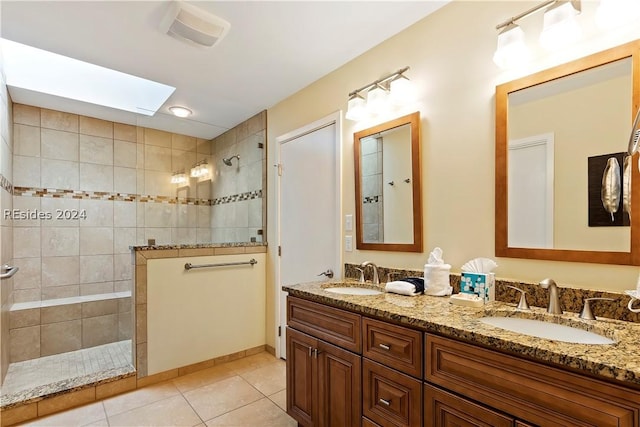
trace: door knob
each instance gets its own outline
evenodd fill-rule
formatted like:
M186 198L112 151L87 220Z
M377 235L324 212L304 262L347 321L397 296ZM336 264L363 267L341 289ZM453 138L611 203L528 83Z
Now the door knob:
M334 273L331 269L327 269L326 271L319 274L317 275L319 276L323 276L323 275L330 279L334 277Z

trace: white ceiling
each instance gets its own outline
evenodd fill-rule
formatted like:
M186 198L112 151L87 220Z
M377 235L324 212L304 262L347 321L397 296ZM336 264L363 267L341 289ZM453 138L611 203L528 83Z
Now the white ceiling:
M0 35L4 38L176 87L175 91L154 117L147 117L11 87L9 91L14 102L50 108L210 139L291 95L443 6L451 0L393 1L196 1L188 2L230 22L231 28L227 36L217 45L208 49L194 47L163 34L159 28L161 21L170 6L168 1L20 1L2 0ZM185 105L195 113L187 119L174 118L168 111L170 105ZM395 64L381 67L381 74L408 64Z

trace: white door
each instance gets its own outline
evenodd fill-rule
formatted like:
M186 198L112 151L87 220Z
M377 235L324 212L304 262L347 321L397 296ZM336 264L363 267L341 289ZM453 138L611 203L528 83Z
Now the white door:
M279 213L278 217L279 243L281 254L279 258L279 272L276 276L279 298L279 317L278 324L280 328L279 357L285 358L286 352L286 293L281 290L281 286L324 279L321 273L330 270L334 273L334 278L341 278L340 225L340 172L338 124L339 115L290 133L290 137L278 138L279 146L279 163L281 169L279 183Z

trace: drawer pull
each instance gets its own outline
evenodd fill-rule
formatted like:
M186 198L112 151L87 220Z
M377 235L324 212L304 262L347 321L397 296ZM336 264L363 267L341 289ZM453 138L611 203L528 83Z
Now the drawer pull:
M379 398L379 403L380 403L386 406L390 406L391 404L391 400L386 400L382 398Z
M391 349L390 345L385 344L381 343L380 342L379 347L387 351L389 351Z

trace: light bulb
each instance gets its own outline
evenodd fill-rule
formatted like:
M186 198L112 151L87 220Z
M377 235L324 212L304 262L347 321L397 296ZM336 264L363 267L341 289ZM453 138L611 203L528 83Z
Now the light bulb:
M350 120L357 121L364 119L366 116L366 103L365 99L361 96L356 93L349 98L347 110L345 117Z
M393 79L390 84L390 98L392 102L396 105L401 105L414 100L415 98L415 90L414 86L410 80L406 77L404 75L400 74Z
M383 114L388 108L388 91L379 84L377 84L369 90L367 94L367 109L372 115L376 115Z

